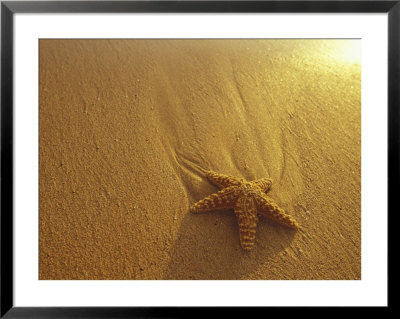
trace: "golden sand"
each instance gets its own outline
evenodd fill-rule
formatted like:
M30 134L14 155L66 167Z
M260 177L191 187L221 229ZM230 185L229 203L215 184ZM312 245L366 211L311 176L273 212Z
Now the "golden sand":
M39 182L40 190L39 279L361 279L361 70L358 40L40 40L40 141ZM204 169L253 180L267 177L274 180L269 194L302 228L302 232L295 232L260 217L254 246L249 253L240 247L236 217L231 211L218 211L199 214L189 213L190 205L219 190L206 179Z

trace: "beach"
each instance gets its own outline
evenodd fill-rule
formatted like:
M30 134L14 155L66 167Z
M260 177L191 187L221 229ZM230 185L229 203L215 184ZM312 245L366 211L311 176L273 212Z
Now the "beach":
M361 280L361 65L359 40L261 40L174 40L170 39L72 40L40 39L39 48L39 280ZM259 217L254 246L250 251L244 251L240 245L238 223L233 210L218 210L194 215L189 208L199 200L220 190L206 178L205 170L252 180L270 178L273 182L268 195L300 225L300 229L290 229L263 217Z

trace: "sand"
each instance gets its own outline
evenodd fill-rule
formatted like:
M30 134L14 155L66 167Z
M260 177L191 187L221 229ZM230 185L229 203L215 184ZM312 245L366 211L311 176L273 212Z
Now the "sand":
M39 279L123 279L253 279L324 280L361 279L361 68L357 40L40 40L39 183ZM189 213L189 206L218 189L204 177L204 169L252 180L267 177L274 180L269 196L301 225L301 231L292 230L260 217L253 251L245 252L240 245L237 221L233 211L218 211L201 214Z

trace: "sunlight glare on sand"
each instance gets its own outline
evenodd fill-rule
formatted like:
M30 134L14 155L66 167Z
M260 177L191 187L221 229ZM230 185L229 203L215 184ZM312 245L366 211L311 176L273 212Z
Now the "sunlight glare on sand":
M361 62L361 40L347 40L349 41L340 42L338 49L337 58L343 61L343 62L360 64Z

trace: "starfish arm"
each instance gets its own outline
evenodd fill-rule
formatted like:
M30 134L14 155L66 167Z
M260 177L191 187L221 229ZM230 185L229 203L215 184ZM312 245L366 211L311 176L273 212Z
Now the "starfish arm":
M212 171L207 171L206 175L209 180L216 185L221 188L224 188L232 186L239 186L242 179L235 177L217 173Z
M190 208L191 212L196 213L211 211L216 210L230 209L234 208L237 196L237 189L234 185L223 189L217 193L212 194L197 202Z
M257 210L255 204L254 199L249 197L244 196L239 198L235 206L235 212L237 219L239 228L240 242L243 249L248 251L252 249L255 241L256 227L258 221Z
M289 215L284 212L272 199L265 195L263 196L258 196L256 202L257 207L259 214L277 222L282 225L286 226L290 228L299 228L298 223Z
M272 180L268 178L264 178L251 182L251 184L256 188L257 188L263 192L267 193L270 189L272 184Z

